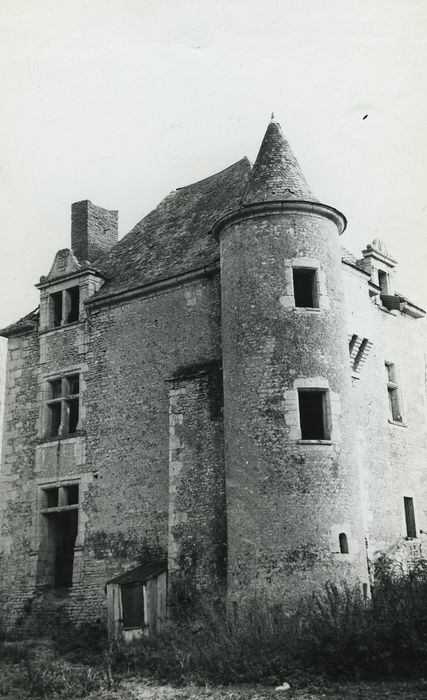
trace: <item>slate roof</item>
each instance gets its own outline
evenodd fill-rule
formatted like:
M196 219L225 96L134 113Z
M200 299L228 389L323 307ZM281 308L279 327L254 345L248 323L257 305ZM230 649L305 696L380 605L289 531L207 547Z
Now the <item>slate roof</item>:
M93 263L108 280L96 296L100 297L157 281L210 264L218 259L218 245L211 234L213 224L221 217L239 207L251 170L251 163L245 157L226 169L201 181L174 191L164 198L160 204L143 219L103 257Z
M280 124L272 117L253 168L247 188L243 198L243 204L249 204L269 201L286 200L301 200L317 202L306 181L296 158L282 132Z
M117 584L121 585L133 583L144 583L149 580L158 576L167 571L167 566L166 562L159 562L155 563L141 565L109 580L106 585L111 584Z

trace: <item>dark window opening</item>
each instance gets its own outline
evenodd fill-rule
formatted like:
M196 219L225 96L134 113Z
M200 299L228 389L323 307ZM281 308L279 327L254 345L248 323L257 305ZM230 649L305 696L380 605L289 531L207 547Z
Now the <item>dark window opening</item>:
M74 395L79 393L79 375L74 375L67 378L69 393L70 395Z
M409 538L416 538L417 536L415 518L413 497L404 497L404 502L405 516L407 536Z
M77 321L79 318L79 287L78 286L65 290L66 300L65 298L66 310L66 322L71 323Z
M58 507L58 502L59 492L58 488L49 488L51 489L46 489L44 490L46 507L49 508Z
M294 295L296 307L314 308L318 308L317 289L317 274L315 269L294 268L293 273Z
M326 398L327 392L319 390L298 390L301 435L302 439L318 439L320 440L329 438L326 422Z
M71 434L76 432L79 418L79 399L75 398L70 400L66 402L68 414L68 433Z
M79 484L73 484L64 487L65 501L65 505L74 505L79 503Z
M367 583L363 583L362 586L362 590L363 600L366 601L368 600L368 585Z
M388 294L389 288L388 280L388 276L386 272L382 271L378 271L378 276L379 286L381 289L381 293L384 294Z
M349 552L348 541L347 536L344 532L339 534L339 539L340 553L344 554L348 554Z
M60 512L50 516L52 523L55 548L54 581L54 586L58 588L71 587L73 578L74 548L77 535L78 513L77 509L65 512Z
M73 375L55 380L49 382L48 397L47 403L48 415L47 434L51 437L70 435L77 431L79 422L79 375Z
M48 432L51 437L54 437L59 435L61 423L61 403L57 402L49 405L49 428Z
M62 321L62 292L57 292L50 295L50 304L51 324L55 327L60 326Z
M121 585L121 592L123 623L123 628L143 628L145 624L144 611L144 592L143 585L138 582L133 584Z

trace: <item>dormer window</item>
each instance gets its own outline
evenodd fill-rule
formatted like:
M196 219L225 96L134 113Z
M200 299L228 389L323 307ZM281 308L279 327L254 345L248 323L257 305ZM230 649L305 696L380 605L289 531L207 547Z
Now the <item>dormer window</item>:
M49 327L59 327L79 320L79 309L80 297L79 287L78 285L56 292L49 295Z
M378 284L381 290L381 294L389 294L389 277L387 273L379 269L378 274Z

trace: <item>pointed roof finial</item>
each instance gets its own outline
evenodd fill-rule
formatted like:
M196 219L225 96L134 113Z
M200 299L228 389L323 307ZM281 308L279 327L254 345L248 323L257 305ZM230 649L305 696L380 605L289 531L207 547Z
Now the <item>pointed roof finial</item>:
M272 112L271 120L269 124L251 174L243 200L243 204L279 200L294 200L317 201L310 189L303 175L300 167L289 145L282 132L280 125Z

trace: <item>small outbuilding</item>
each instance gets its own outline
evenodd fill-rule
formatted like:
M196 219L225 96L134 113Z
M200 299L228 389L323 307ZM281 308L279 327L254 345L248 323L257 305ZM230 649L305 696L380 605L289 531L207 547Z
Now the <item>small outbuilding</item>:
M125 641L130 641L143 635L160 631L165 622L166 616L167 566L165 562L146 565L141 565L114 578L107 582L106 586L107 600L108 632L110 637L117 635L121 636Z

